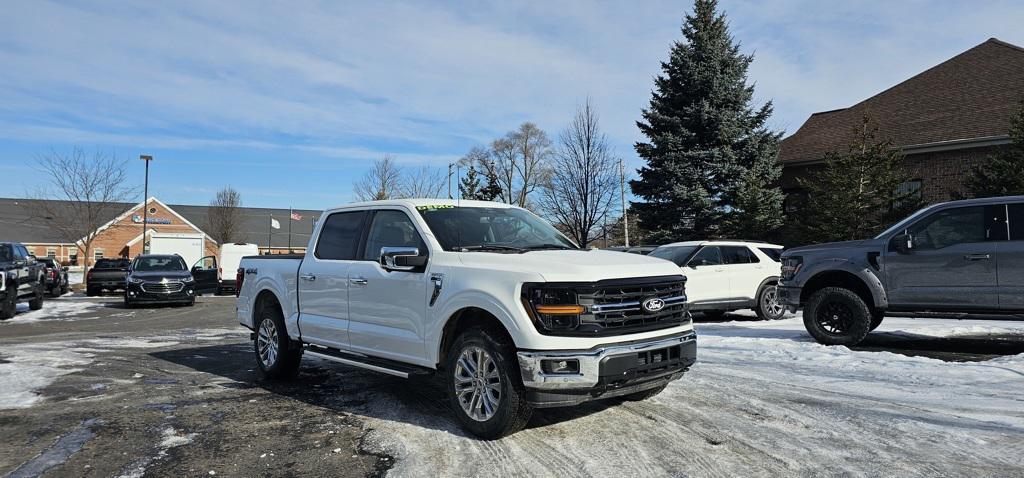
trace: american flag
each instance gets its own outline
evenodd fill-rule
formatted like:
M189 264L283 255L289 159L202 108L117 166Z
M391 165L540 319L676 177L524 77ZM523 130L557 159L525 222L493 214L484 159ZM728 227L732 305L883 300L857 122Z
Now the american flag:
M294 212L291 212L290 217L293 220L297 221L301 221L302 220L302 216L298 213Z

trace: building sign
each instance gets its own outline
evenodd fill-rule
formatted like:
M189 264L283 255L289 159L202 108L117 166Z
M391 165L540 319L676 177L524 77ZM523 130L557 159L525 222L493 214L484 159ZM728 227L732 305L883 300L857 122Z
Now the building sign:
M161 224L168 225L173 223L170 219L150 217L147 217L145 220L146 224ZM135 223L143 223L143 216L136 214L132 216L132 221Z

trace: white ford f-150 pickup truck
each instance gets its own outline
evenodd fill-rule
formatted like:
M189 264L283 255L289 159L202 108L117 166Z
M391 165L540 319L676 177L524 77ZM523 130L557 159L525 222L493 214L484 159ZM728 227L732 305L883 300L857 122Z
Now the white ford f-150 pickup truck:
M303 354L401 377L433 373L443 378L453 411L465 428L482 438L496 438L522 429L535 407L571 406L591 399L616 397L637 401L653 396L682 375L696 360L696 341L685 297L685 278L673 262L631 254L581 249L545 221L521 208L493 202L415 199L358 203L325 211L315 228L305 255L243 257L237 276L237 318L251 331L258 367L269 378L295 377Z

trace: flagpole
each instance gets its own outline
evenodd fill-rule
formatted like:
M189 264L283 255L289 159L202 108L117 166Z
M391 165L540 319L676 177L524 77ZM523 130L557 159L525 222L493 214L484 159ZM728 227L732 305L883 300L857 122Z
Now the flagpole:
M268 225L268 249L267 254L270 255L271 253L272 239L273 221L273 217L271 212L270 217L270 221Z
M291 224L293 220L293 211L291 207L289 210L289 218L288 222L289 226L288 231L288 249L289 255L292 251L291 242L292 226Z

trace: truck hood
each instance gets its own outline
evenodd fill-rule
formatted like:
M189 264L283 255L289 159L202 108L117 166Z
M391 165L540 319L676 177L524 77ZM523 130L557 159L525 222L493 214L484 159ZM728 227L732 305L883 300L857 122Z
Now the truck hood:
M680 268L670 261L623 252L592 250L542 250L519 253L466 252L459 254L461 262L467 266L514 272L538 274L547 282L589 282L607 279L677 275L681 275Z
M873 240L858 240L835 242L817 244L793 248L785 251L784 256L788 256L819 252L826 252L832 250L844 250L848 251L852 249L871 247L877 247L879 241Z

